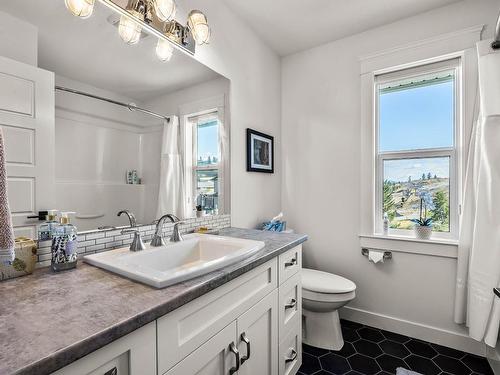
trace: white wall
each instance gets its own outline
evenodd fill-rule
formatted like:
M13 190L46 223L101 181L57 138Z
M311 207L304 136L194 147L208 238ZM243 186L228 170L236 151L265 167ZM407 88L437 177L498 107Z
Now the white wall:
M38 36L37 28L30 24L14 17L7 13L0 11L0 55L31 65L37 66ZM15 34L15 38L11 37Z
M305 266L341 274L357 283L357 297L343 315L389 329L439 341L444 344L479 351L479 347L465 339L464 328L453 323L454 284L456 269L456 259L410 254L394 254L394 259L380 266L369 263L361 254L358 235L360 231L360 100L360 57L365 55L434 36L480 24L489 24L485 34L491 35L500 4L497 0L469 0L426 13L286 57L282 61L282 138L283 156L282 205L290 226L311 236L305 247Z
M197 59L231 81L230 105L231 115L231 215L233 226L253 227L264 220L274 216L281 210L281 179L280 160L281 150L280 123L280 58L267 46L221 1L189 0L179 0L179 7L185 10L200 9L206 14L213 31L210 45L199 48L196 54ZM246 172L246 130L247 126L275 136L276 172L272 174ZM182 11L178 15L182 20Z

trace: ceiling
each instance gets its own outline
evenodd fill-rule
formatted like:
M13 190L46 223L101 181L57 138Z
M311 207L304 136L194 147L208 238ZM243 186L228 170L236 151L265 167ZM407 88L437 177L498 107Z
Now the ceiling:
M67 11L63 0L16 0L2 2L0 9L36 26L39 30L38 63L40 67L55 72L60 75L120 94L138 101L143 101L162 94L166 94L219 77L219 75L194 59L177 50L171 60L166 63L160 62L155 55L156 37L148 36L137 45L129 46L121 41L117 28L109 23L107 19L115 13L97 1L93 16L83 20L73 16Z
M269 46L282 56L303 50L383 25L461 0L270 0L224 0L230 8L251 26Z

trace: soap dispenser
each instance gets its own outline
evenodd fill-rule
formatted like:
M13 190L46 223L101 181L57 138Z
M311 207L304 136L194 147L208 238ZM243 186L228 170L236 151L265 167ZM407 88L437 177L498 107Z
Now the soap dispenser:
M46 221L39 226L38 233L38 241L44 241L51 240L55 231L56 227L59 226L59 222L57 220L57 216L58 210L48 210L47 212Z
M77 234L77 228L71 224L69 215L76 214L73 212L61 212L60 223L56 228L52 239L51 256L51 266L54 272L70 269L76 267L78 258L77 249L78 245Z

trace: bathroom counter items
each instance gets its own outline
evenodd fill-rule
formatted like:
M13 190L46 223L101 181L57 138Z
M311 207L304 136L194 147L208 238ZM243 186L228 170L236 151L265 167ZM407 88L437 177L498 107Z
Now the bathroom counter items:
M80 262L77 269L54 274L47 267L37 270L29 276L0 283L0 374L49 374L131 332L251 270L282 253L306 241L308 236L298 234L280 233L234 228L228 228L220 230L220 235L264 241L266 246L254 256L242 262L194 279L162 289L155 289Z

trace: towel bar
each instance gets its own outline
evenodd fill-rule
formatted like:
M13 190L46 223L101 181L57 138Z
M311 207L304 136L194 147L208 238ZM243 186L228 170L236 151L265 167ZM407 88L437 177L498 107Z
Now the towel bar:
M384 251L384 255L383 256L384 260L387 260L392 259L392 252L388 251ZM362 248L361 251L362 255L368 257L369 253L369 249L367 248ZM375 251L380 251L378 250L377 250Z

